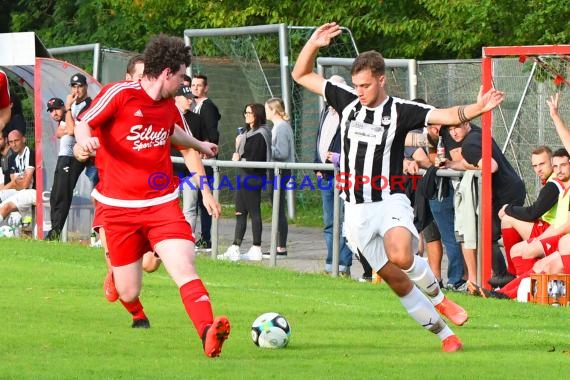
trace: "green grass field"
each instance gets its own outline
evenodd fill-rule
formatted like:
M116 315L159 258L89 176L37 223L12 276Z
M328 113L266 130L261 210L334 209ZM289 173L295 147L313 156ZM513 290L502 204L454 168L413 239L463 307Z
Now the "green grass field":
M415 324L385 284L376 285L243 263L216 262L206 258L198 258L198 269L211 295L215 314L227 314L232 322L232 332L220 358L210 359L204 356L199 339L182 306L177 289L164 270L145 275L142 300L152 325L150 330L135 330L130 327L130 317L119 303L108 303L103 297L102 288L105 266L101 250L77 245L0 238L1 291L0 312L0 379L373 379L564 379L570 367L570 335L568 324L570 309L495 300L487 300L453 293L448 295L469 310L471 319L465 326L454 328L465 344L465 351L454 354L440 353L440 340ZM250 339L250 323L260 314L268 311L277 311L286 316L292 327L292 339L287 349L277 350L259 349Z

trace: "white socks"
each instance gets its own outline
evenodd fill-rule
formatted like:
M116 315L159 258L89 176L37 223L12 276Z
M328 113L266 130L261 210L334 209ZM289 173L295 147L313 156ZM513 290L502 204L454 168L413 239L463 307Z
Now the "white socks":
M438 280L437 279L431 270L426 260L415 255L413 255L414 261L411 267L404 271L408 276L430 299L433 305L437 305L442 302L444 295L439 286Z
M411 292L404 297L400 297L400 301L409 314L416 322L429 331L437 335L442 341L448 337L454 334L441 317L427 298L418 288L414 286Z

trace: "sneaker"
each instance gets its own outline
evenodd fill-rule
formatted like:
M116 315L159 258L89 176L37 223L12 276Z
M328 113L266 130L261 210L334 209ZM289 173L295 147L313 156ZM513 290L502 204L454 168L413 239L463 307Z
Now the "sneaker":
M206 328L203 333L202 338L204 352L206 356L211 357L216 357L220 356L223 344L225 340L227 340L230 333L230 323L226 316L221 316L214 319L213 323Z
M240 258L241 260L250 261L261 261L263 256L262 255L261 248L257 246L252 246L246 253L241 255Z
M442 341L442 351L445 352L455 352L459 351L463 349L463 345L459 338L455 335L451 335Z
M448 283L443 289L450 291L457 292L466 293L467 291L467 282L463 280L462 280L459 282L454 284Z
M132 328L141 328L146 329L150 328L150 323L148 319L144 318L142 319L134 319L132 323Z
M208 241L206 240L202 237L196 241L195 246L197 251L206 252L211 252L211 241Z
M494 289L503 287L510 282L516 278L515 276L507 272L506 274L499 276L493 276L488 280L488 284L492 286Z
M466 311L461 307L455 303L444 296L444 300L434 307L443 315L453 323L458 326L462 326L468 319L468 315Z
M103 286L105 298L110 302L115 302L119 299L119 295L115 286L114 279L112 271L109 271L106 276L104 282L104 286Z
M351 274L350 269L348 266L345 271L342 271L338 273L339 277L344 278L351 278Z
M240 261L240 247L237 245L231 245L226 251L226 252L220 255L217 255L217 259L220 260Z
M53 230L50 230L44 239L44 240L49 241L58 241L60 240L61 232L57 230L51 229Z
M287 251L283 251L283 252L276 251L276 258L286 258L287 256ZM262 257L262 258L267 259L268 259L271 257L271 253L269 252L263 252Z
M372 277L370 276L371 277L365 276L363 276L357 279L357 281L361 283L368 283L366 282L371 283L372 281Z
M479 296L483 298L511 299L506 295L498 291L488 290L481 287L474 283L468 281L467 284L467 289L468 294L476 296Z

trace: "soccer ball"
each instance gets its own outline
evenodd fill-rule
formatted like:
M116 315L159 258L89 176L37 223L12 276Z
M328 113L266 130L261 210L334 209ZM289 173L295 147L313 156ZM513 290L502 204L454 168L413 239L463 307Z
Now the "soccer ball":
M291 334L291 329L287 320L281 315L275 312L269 312L261 315L252 323L251 336L254 343L258 346L264 348L285 348L289 342Z

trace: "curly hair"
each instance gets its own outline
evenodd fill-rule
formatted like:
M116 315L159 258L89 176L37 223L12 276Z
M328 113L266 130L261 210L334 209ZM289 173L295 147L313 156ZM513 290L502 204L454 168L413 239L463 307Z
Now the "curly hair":
M153 78L158 78L164 69L168 68L174 73L180 70L180 66L184 64L188 67L190 64L190 47L185 45L183 39L177 37L173 37L163 34L159 34L151 39L144 50L143 59L145 65L144 70L144 75Z

